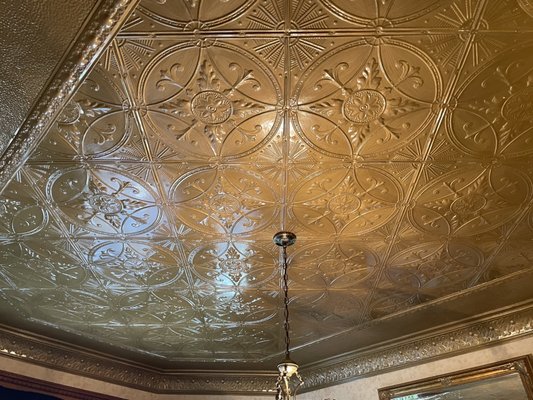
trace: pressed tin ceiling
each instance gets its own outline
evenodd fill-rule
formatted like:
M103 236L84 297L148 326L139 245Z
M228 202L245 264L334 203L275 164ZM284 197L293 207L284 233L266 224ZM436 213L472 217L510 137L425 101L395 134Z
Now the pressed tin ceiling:
M389 1L275 0L258 1L144 0L139 5L0 197L0 309L4 322L155 366L264 369L278 362L283 346L278 248L272 243L272 235L282 228L296 232L299 241L289 250L292 338L298 360L309 363L367 344L418 331L530 298L533 222L532 204L533 152L533 3L526 0ZM385 319L392 320L387 333L363 333ZM345 334L360 331L360 340L347 343Z

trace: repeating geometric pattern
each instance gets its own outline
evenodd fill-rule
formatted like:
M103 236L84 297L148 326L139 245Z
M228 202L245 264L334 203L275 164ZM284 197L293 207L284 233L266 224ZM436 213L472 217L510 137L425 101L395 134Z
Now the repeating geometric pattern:
M255 361L278 357L283 348L278 249L270 239L280 228L294 231L300 239L290 250L290 281L293 342L301 347L374 320L499 279L531 269L533 228L533 139L533 3L528 0L427 0L414 2L315 0L143 0L50 128L46 136L0 197L0 313L8 318L25 320L46 327L167 361Z

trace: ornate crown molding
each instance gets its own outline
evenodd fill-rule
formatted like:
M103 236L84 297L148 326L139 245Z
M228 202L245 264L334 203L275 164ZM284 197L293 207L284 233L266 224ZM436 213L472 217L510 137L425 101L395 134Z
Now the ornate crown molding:
M37 337L32 334L12 331L5 327L0 327L0 355L16 358L54 369L156 393L255 393L273 392L276 374L271 372L223 371L211 371L207 372L197 371L169 371L153 369L132 364L98 354L92 354L73 347Z
M137 4L139 0L101 0L99 5L91 17L84 30L78 37L61 67L56 73L48 86L14 138L10 138L0 141L0 170L0 192L4 188L46 132L49 126L67 101L81 83L93 64L104 50Z
M222 393L261 394L273 392L276 374L260 371L172 371L147 368L97 354L92 354L73 347L42 339L26 333L11 331L4 327L0 329L0 354L56 369L122 385L157 393ZM354 353L302 369L306 391L336 384L356 378L371 375L436 359L458 354L532 334L533 330L533 303L471 322L438 329L431 333L388 345L380 350Z
M437 329L430 333L387 346L379 350L360 352L330 360L326 363L321 363L303 370L305 381L304 390L312 390L322 387L334 385L360 377L372 375L437 359L468 352L490 345L494 345L509 340L533 334L533 304L524 307L501 313L469 323L455 324L451 327Z

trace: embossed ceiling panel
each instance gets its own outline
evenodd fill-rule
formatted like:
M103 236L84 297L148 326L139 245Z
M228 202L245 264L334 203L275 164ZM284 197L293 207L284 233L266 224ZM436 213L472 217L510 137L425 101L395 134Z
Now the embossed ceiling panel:
M533 147L531 128L533 120L533 5L525 0L384 1L284 0L239 1L143 0L50 128L46 136L0 197L0 311L16 323L24 322L57 337L63 331L85 346L109 349L153 365L177 366L190 365L264 367L276 362L282 350L279 251L270 239L281 228L293 230L300 239L289 251L294 342L304 362L315 362L312 349L336 348L335 337L355 329L363 331L369 322L430 308L435 310L434 324L451 321L443 315L446 301L470 297L483 283L496 298L506 290L502 282L531 270ZM405 334L430 327L423 321L408 328L397 326ZM467 315L489 311L482 303L464 310Z

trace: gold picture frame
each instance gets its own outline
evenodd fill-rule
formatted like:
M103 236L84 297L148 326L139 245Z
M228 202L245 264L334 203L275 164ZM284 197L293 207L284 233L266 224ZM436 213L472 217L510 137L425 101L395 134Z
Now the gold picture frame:
M488 400L533 400L533 358L528 355L470 369L398 385L378 389L379 400Z

